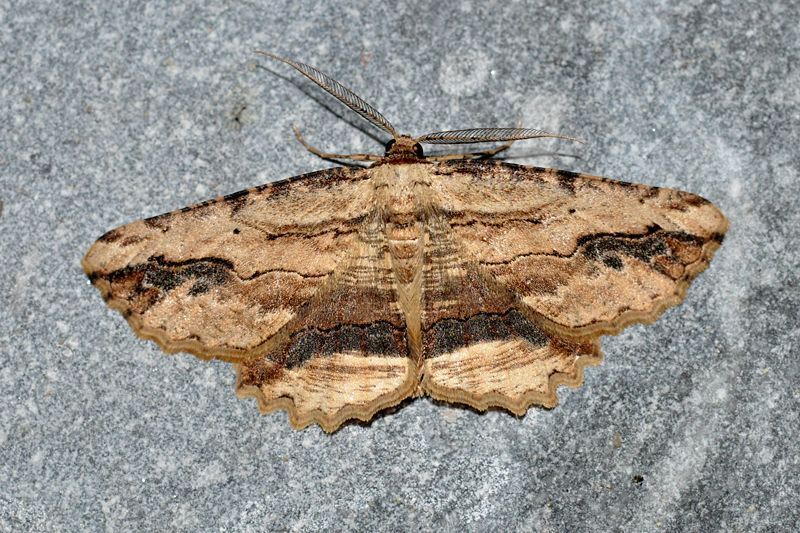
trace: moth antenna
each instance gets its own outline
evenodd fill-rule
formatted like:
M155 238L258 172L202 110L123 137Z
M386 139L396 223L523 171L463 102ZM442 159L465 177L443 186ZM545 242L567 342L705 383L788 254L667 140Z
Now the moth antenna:
M557 138L582 143L586 142L580 139L560 134L547 132L542 130L523 128L476 128L472 129L455 130L429 133L416 138L416 142L431 144L459 144L504 141L514 141L535 138Z
M359 115L375 126L390 134L394 138L400 137L395 129L388 120L371 105L340 83L324 73L309 65L291 60L262 50L256 50L255 53L280 61L294 68Z

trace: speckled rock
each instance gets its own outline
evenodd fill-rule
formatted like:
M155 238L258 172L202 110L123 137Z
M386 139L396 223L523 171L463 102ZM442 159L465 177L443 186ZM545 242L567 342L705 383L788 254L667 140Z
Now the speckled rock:
M0 0L0 424L0 531L266 531L791 531L800 520L798 305L800 129L800 58L797 2L518 2L462 2L447 9L428 2L263 3L153 2L137 5ZM92 241L113 226L250 186L332 165L307 153L293 138L290 125L299 124L310 141L328 150L381 152L381 136L294 74L251 53L258 46L316 65L358 92L405 133L518 123L589 139L584 147L551 141L518 143L512 160L692 191L716 202L731 220L731 231L708 271L691 287L686 302L649 326L637 326L603 342L607 361L589 371L582 389L562 389L557 409L534 409L521 419L499 411L484 414L417 399L367 425L349 425L329 437L317 428L292 431L283 413L260 417L251 401L236 400L229 365L164 354L151 343L136 339L121 316L107 309L80 269L79 261Z

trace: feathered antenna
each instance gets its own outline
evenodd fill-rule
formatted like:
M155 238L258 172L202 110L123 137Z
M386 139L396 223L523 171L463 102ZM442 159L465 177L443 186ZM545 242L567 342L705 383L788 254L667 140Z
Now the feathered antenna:
M416 138L416 142L431 144L458 144L507 141L514 141L535 138L556 138L584 143L584 140L560 134L547 132L542 130L523 128L475 128L471 129L455 130L429 133Z
M395 140L399 135L389 121L371 105L344 86L326 74L306 64L298 62L261 50L255 50L259 54L280 61L294 68L351 109L375 126L390 134Z
M373 125L391 135L393 139L386 147L388 156L391 146L402 146L416 157L423 157L423 152L418 143L437 144L459 144L489 142L505 142L504 145L492 149L469 153L435 155L425 158L432 161L443 161L455 159L470 159L490 157L509 148L514 141L535 138L556 138L583 143L581 139L536 129L520 128L479 128L445 131L430 133L414 138L408 135L400 135L386 118L371 105L337 81L312 66L257 49L258 54L277 60L291 66ZM359 161L381 161L384 157L371 154L340 154L324 152L308 144L295 126L295 134L300 142L311 152L325 159L349 159Z

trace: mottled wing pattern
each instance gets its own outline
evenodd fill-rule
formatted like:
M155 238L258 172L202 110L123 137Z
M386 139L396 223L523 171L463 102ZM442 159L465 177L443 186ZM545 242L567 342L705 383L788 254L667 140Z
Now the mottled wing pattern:
M532 403L553 407L557 402L556 387L561 384L577 386L582 382L584 365L598 363L601 358L598 342L594 339L568 339L547 331L537 324L535 315L528 312L508 289L499 283L468 255L453 236L453 231L442 217L434 215L426 222L427 236L424 254L421 311L424 364L422 387L433 397L452 402L465 403L483 411L491 406L500 406L522 416Z
M599 335L617 332L634 321L651 321L668 306L679 303L692 279L706 267L727 229L727 220L712 204L693 194L560 171L489 162L414 163L368 169L332 169L270 184L120 227L99 238L84 258L83 267L109 304L123 313L139 335L157 341L167 352L181 351L236 362L238 395L255 397L262 412L285 408L295 428L315 422L331 432L349 418L370 419L374 413L419 391L447 401L465 403L481 410L495 405L522 415L531 404L556 405L556 386L581 384L585 365L600 362ZM405 253L413 243L399 238L407 214L423 228L421 256Z
M632 184L558 170L525 167L497 162L465 163L440 163L431 184L435 201L467 255L532 311L548 319L547 329L573 338L617 332L632 322L651 322L666 308L679 303L693 278L706 267L728 228L726 219L716 207L699 196L675 190Z
M307 307L296 319L285 326L260 357L239 364L237 390L239 396L255 396L263 412L286 408L293 426L301 428L315 421L327 431L332 431L349 418L368 420L379 410L399 402L414 392L418 380L416 363L408 355L405 315L399 306L396 280L388 253L380 210L376 209L359 230L359 238L354 251L332 275L329 283L308 303Z
M251 189L117 228L104 235L92 247L83 260L83 268L111 306L123 313L139 336L154 340L168 352L185 351L202 357L239 361L260 351L281 328L294 319L331 276L337 266L359 246L358 229L368 217L371 196L366 171L340 168L317 172Z

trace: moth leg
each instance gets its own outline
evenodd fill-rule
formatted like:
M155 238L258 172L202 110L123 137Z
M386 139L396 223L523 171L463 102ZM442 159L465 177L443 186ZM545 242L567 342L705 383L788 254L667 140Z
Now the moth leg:
M450 160L471 159L486 158L491 157L510 148L514 141L515 140L511 140L497 147L482 151L457 154L449 154L443 155L427 156L426 159L432 161L445 161Z
M297 139L307 150L321 158L326 159L348 159L358 161L379 161L383 157L372 154L365 154L361 153L351 154L344 154L326 153L309 144L302 135L296 125L292 127Z

